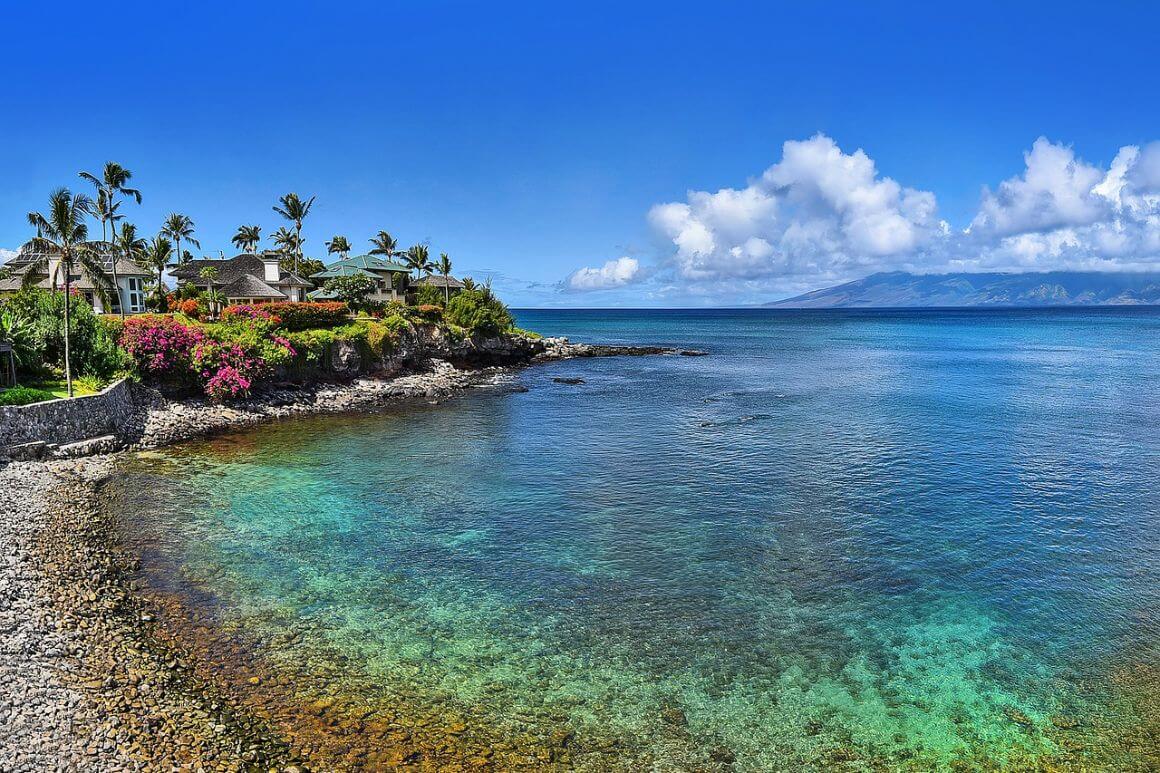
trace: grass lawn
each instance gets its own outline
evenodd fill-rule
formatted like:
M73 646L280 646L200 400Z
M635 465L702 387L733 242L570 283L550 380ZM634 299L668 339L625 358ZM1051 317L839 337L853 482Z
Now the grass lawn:
M25 383L21 385L50 392L56 396L62 398L67 397L67 389L65 379L53 380L49 379ZM74 396L80 396L96 393L93 389L85 387L74 378L73 387Z

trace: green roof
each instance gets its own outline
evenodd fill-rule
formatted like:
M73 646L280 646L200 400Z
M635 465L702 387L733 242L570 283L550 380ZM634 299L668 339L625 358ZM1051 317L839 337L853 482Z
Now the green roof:
M363 255L350 258L328 265L324 271L314 274L311 278L332 278L338 276L352 275L358 273L367 273L373 276L373 272L388 272L409 273L410 269L406 266L391 262L381 257L373 255Z
M372 271L357 267L336 264L323 271L311 275L311 278L320 279L326 279L344 276L363 275L371 277L379 280L380 276Z

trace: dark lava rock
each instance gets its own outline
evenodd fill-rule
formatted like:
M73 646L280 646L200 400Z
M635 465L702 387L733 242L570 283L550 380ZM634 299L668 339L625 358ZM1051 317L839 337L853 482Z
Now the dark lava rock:
M557 383L573 385L578 385L587 383L583 378L575 377L554 377L552 380Z
M683 349L678 352L679 355L689 357L697 357L708 356L709 353L705 351L692 349Z

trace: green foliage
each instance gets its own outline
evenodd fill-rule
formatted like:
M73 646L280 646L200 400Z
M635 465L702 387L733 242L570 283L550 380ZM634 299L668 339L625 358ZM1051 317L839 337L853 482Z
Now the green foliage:
M374 293L378 287L374 279L364 273L331 278L325 285L327 292L332 293L338 300L346 302L352 309L363 310L366 306L368 296Z
M16 386L0 392L0 406L20 406L55 399L55 394L39 389L21 386Z
M107 383L105 379L90 375L85 375L75 379L73 385L75 394L94 394L104 389Z
M298 259L298 275L305 279L307 279L314 274L324 271L326 267L323 261L316 259L302 257ZM279 260L279 265L282 271L293 272L295 268L294 264L295 262L293 255L283 255Z
M381 323L385 327L390 331L397 334L402 334L406 332L411 328L411 324L405 316L395 313L384 318Z
M519 328L511 328L510 333L514 335L535 340L538 340L543 338L542 334L532 331Z
M313 329L288 333L286 337L297 353L297 361L299 365L320 366L324 362L324 358L329 348L337 338L333 330Z
M450 299L445 314L445 319L450 323L466 329L473 334L488 336L500 335L514 327L514 321L506 306L497 298L487 286L476 286L471 289L464 289Z
M275 321L271 319L232 317L218 323L204 325L203 328L208 338L220 344L239 346L248 356L262 361L268 366L280 366L290 364L294 357L286 346L289 338L278 334Z
M414 296L414 301L416 305L434 305L442 307L447 303L443 289L428 285L420 285L415 289Z
M405 318L397 314L392 314L379 321L367 323L368 335L368 346L372 354L383 357L388 357L395 352L403 336L411 331L411 323Z
M20 316L5 304L0 304L0 340L10 342L13 347L13 353L16 365L20 368L32 368L36 362L37 352L34 346L34 330L31 321ZM0 369L7 367L7 363L0 360Z
M26 289L0 303L0 315L7 317L12 325L21 327L20 355L24 371L31 373L43 373L49 367L64 367L64 293L33 289ZM71 328L70 332L71 358L74 370L77 376L89 375L105 379L126 368L128 363L107 323L93 312L91 307L80 298L74 297L71 303Z

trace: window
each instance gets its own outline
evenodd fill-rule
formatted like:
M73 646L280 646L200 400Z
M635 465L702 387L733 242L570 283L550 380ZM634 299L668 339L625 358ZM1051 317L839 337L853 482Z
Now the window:
M128 278L127 283L129 291L128 296L128 310L131 312L139 312L144 310L144 302L142 290L143 284L141 278Z

